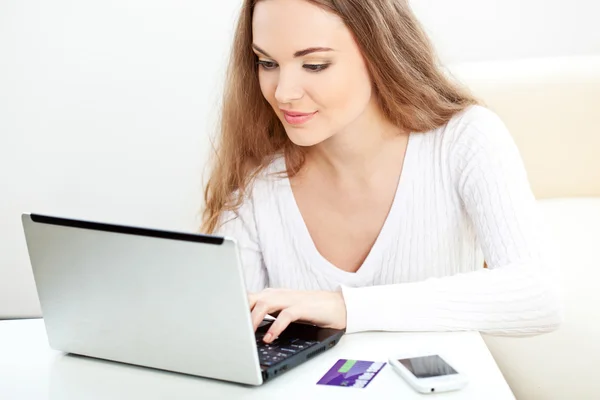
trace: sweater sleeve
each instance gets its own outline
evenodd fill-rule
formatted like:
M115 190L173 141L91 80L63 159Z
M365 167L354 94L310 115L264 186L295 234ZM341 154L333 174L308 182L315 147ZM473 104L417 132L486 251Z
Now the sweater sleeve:
M479 109L471 120L463 124L450 146L452 170L456 189L475 230L488 267L477 271L410 283L360 288L342 287L347 309L347 332L374 330L395 331L441 331L470 330L503 335L527 335L547 332L556 329L562 321L562 305L557 279L557 269L546 254L536 202L531 190L522 160L512 137L500 119L489 110Z
M243 202L241 207L235 211L228 211L224 212L220 219L220 225L216 233L223 236L228 236L236 240L240 253L246 287L249 292L257 292L262 290L268 286L268 275L264 264L258 236L254 214L254 208L250 197Z

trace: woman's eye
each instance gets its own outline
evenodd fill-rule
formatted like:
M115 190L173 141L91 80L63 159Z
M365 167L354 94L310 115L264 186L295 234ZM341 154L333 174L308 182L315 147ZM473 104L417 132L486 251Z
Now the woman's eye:
M277 66L278 65L274 62L268 61L263 61L261 60L257 62L263 69L268 70L272 70L276 68Z
M329 67L330 64L305 64L304 67L305 68L310 71L313 72L318 72L324 70Z
M302 67L311 72L318 72L324 70L329 67L330 64L306 64ZM260 60L256 62L259 66L265 70L272 70L277 69L278 65L276 62L270 61Z

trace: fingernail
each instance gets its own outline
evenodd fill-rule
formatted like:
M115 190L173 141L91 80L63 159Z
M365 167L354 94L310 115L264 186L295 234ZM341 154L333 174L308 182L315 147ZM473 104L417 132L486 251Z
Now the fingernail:
M266 342L270 342L272 337L272 334L271 333L267 333L264 337L264 341Z

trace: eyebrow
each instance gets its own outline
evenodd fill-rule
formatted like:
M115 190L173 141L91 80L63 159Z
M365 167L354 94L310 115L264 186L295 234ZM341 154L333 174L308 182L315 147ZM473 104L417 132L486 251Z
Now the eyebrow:
M334 51L333 49L325 47L312 47L302 50L298 51L294 53L294 58L305 56L312 53L319 52L323 52ZM269 58L273 58L273 57L256 45L254 43L252 46L254 50Z

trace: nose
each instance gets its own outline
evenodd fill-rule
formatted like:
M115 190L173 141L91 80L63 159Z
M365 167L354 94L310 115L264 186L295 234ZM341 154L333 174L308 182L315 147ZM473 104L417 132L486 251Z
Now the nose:
M299 80L289 73L284 73L282 70L279 75L278 84L275 93L275 97L278 102L283 104L292 102L298 100L302 98L304 94L300 84Z

